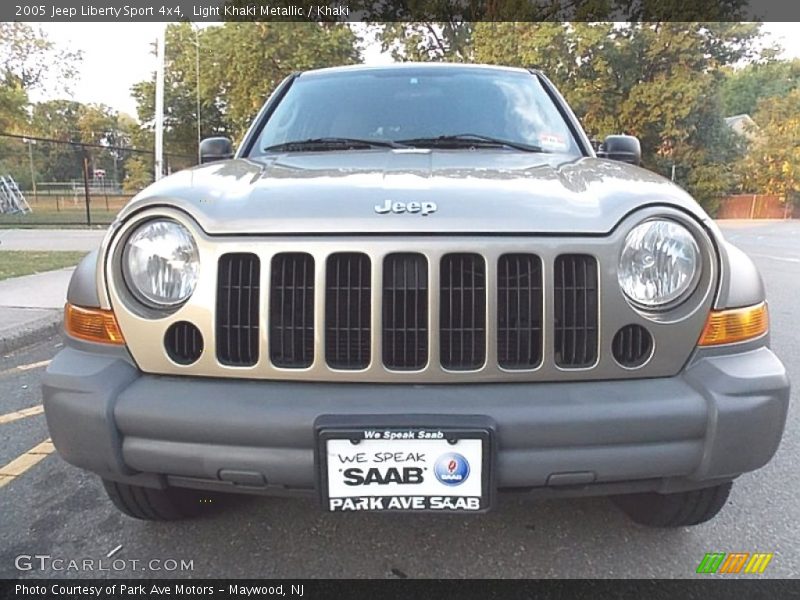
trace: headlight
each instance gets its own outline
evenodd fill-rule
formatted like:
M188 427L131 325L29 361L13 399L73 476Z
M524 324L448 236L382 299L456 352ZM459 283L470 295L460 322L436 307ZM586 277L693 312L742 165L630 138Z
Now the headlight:
M648 309L663 308L675 303L689 295L696 286L700 269L700 259L698 246L693 236L686 228L674 221L663 219L655 219L644 222L633 228L627 235L618 266L618 280L623 293L634 303Z
M147 222L134 231L128 240L123 255L123 274L127 285L136 298L148 306L159 308L166 308L176 306L187 300L195 289L199 271L199 256L196 244L190 232L180 224L170 219L155 219Z

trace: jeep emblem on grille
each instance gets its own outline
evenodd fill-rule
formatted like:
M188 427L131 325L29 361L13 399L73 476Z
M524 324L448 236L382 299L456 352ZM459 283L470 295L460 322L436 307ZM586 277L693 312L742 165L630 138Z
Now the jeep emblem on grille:
M412 213L417 213L426 216L437 211L437 205L433 202L393 202L387 199L383 205L376 205L374 209L376 213L380 214L395 213L393 214Z

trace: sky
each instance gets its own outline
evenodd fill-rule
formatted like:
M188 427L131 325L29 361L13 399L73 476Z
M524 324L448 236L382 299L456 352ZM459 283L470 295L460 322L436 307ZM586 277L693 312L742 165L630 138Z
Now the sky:
M151 53L151 47L164 23L45 23L40 26L58 46L84 52L77 79L73 85L74 99L86 103L101 103L136 117L136 105L130 94L130 89L133 84L150 78L155 68L155 59ZM797 23L765 23L762 29L769 38L785 48L784 58L800 58L800 37ZM372 45L365 51L364 60L369 64L378 64L392 62L390 57L380 52L380 48ZM49 99L40 95L31 98L35 101Z

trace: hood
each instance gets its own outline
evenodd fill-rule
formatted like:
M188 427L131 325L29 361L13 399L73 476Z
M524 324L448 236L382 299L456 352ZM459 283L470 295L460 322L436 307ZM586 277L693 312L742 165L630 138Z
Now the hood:
M502 233L608 233L628 212L647 205L666 204L685 209L704 221L708 218L690 196L669 181L649 171L610 160L495 150L428 150L404 149L280 154L258 159L238 159L207 164L171 175L145 189L121 212L121 218L144 207L167 204L185 210L210 234L454 233L465 234ZM426 210L413 211L425 202Z

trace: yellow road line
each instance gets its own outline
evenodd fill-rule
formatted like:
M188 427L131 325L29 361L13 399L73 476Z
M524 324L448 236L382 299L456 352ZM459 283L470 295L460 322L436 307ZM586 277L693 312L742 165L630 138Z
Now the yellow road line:
M46 366L51 362L51 358L47 360L45 360L30 364L17 366L15 370L25 371L41 367Z
M51 359L41 361L24 365L19 365L15 367L9 368L0 372L0 376L1 376L13 373L23 372L46 366L51 362Z
M0 469L0 489L13 481L13 480L22 475L45 458L54 451L54 447L50 439L47 439L30 450L15 459Z
M35 406L23 409L2 415L0 415L0 425L3 424L12 422L31 416L41 414L44 410L42 405L37 405Z

